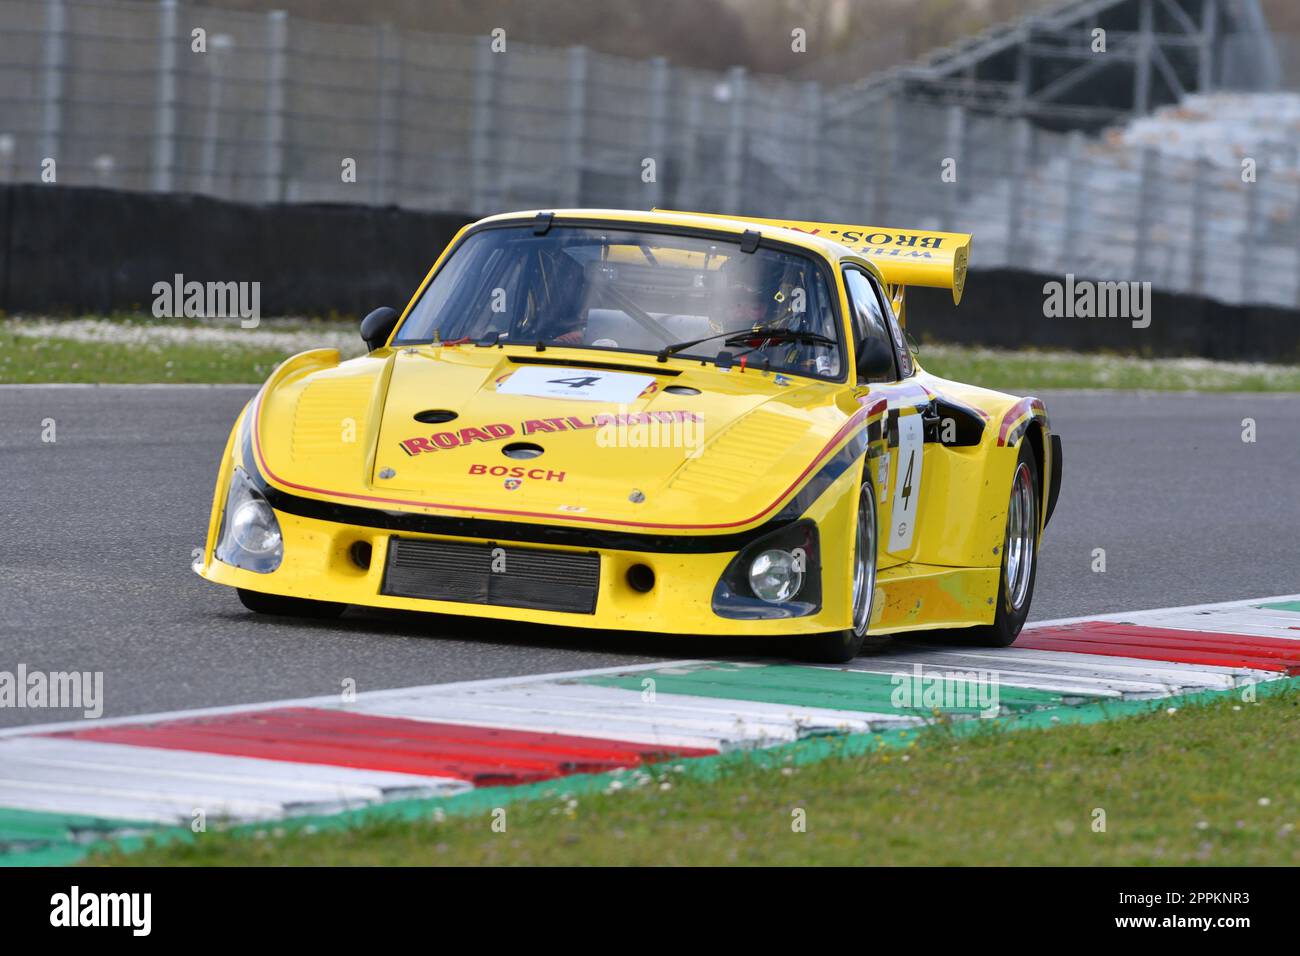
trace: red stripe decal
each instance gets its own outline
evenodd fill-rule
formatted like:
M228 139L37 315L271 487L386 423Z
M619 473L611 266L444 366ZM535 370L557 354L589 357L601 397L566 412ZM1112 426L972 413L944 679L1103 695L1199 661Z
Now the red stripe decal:
M478 786L528 783L571 773L595 773L676 757L694 757L716 752L697 748L666 748L620 741L536 732L465 726L311 708L279 708L270 710L138 724L107 726L57 733L51 736L169 749L396 772L469 780Z
M1003 446L1007 444L1007 436L1013 425L1026 416L1039 416L1046 418L1045 406L1041 400L1034 398L1025 398L1013 405L1003 416L999 430L998 445Z
M1015 647L1056 651L1082 653L1224 667L1276 671L1288 674L1300 674L1300 640L1222 633L1186 631L1113 622L1094 621L1046 628L1036 628L1022 633L1015 643Z
M867 407L867 414L869 418L884 414L888 409L888 402L886 398L880 397L875 393L868 393L867 395L859 396L857 400L859 404Z

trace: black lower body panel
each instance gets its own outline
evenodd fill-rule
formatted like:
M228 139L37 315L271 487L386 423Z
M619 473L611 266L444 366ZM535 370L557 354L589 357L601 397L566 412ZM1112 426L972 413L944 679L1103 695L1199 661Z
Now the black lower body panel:
M600 576L600 558L597 552L575 552L499 546L494 544L412 539L394 536L390 540L381 593L385 595L483 605L505 606L590 614L595 612Z

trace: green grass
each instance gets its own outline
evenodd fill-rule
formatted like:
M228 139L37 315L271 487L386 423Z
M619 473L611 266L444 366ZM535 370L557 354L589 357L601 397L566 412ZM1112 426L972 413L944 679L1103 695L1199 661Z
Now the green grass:
M494 832L489 812L412 822L387 819L313 833L280 828L240 835L212 831L185 842L149 846L137 853L100 852L89 863L122 865L567 865L750 865L946 865L979 864L1072 865L1300 865L1300 803L1294 769L1300 759L1300 694L1290 691L1245 704L1233 697L1106 722L956 737L939 728L922 733L909 748L768 769L740 761L712 782L654 767L639 787L630 773L626 790L569 798L558 780L553 798L508 804L505 833ZM806 833L791 829L795 809L806 813ZM1095 809L1106 811L1106 832L1093 832Z
M0 319L0 383L260 383L277 363L294 352L321 346L339 347L351 355L361 350L353 322L265 319L257 330L241 330L236 322L159 321L139 316L61 321L38 319ZM920 349L920 359L928 371L948 379L1019 393L1048 388L1097 388L1217 391L1300 391L1300 366L1214 362L1198 359L1144 359L1125 356L1043 351L1004 351L930 343Z
M944 378L1020 394L1039 389L1123 389L1169 391L1300 391L1300 366L1234 362L1214 362L1202 359L1147 359L1125 356L1025 350L1016 352L937 344L922 346L918 356L927 371Z
M261 383L278 362L292 354L318 345L362 350L354 323L296 320L265 320L255 329L240 329L238 322L157 321L150 318L128 317L109 319L50 320L14 319L0 321L0 383L85 383L96 384L171 383L184 384Z
M135 383L177 383L192 384L255 383L262 380L287 353L274 349L223 349L206 346L172 346L164 351L141 349L136 346L56 340L40 340L8 336L0 338L0 383L81 383L104 384Z

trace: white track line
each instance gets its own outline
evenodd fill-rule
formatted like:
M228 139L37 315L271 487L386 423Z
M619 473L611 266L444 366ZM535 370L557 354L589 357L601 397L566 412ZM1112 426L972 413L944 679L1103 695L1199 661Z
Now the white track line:
M196 804L190 801L176 798L154 798L147 794L125 796L120 793L72 791L43 784L26 786L0 780L0 807L46 813L61 813L120 820L173 824L190 819ZM281 811L279 805L265 801L229 801L208 806L208 815L214 820L223 817L243 818L274 817Z
M1013 659L997 661L980 661L967 658L955 659L938 654L937 659L926 664L922 673L928 675L950 676L955 674L982 673L1008 690L1029 689L1059 694L1065 697L1107 699L1161 697L1187 691L1230 689L1236 685L1229 675L1212 675L1222 679L1156 681L1112 674L1090 676L1080 673L1064 673L1047 665L1038 665L1031 661L1020 662ZM910 675L915 661L906 659L855 662L853 670L890 675L898 674Z
M1234 687L1233 675L1256 678L1270 672L1198 664L1016 647L996 648L908 645L880 658L859 658L854 664L870 664L879 659L898 660L906 663L928 665L940 659L960 659L968 670L972 667L994 670L1004 667L1032 669L1039 672L1102 678L1113 677L1143 681L1185 683L1191 685L1203 679L1207 686Z
M432 697L419 695L363 704L360 710L376 716L401 717L445 723L490 726L618 740L662 746L698 746L729 750L793 741L814 733L849 733L922 723L920 718L909 714L868 712L696 696L674 693L656 693L653 704L644 700L638 690L543 681L535 685L447 693Z
M1290 594L1233 601L1184 606L1167 607L1114 613L1094 614L1074 617L1032 622L1025 625L1024 631L1030 631L1035 629L1094 621L1130 622L1137 623L1139 618L1150 616L1247 607L1260 604L1300 601L1300 594Z
M469 782L451 778L130 745L107 742L38 736L0 741L0 804L36 811L79 812L102 817L188 825L198 810L214 820L223 817L244 820L273 819L301 813L328 813L400 799L451 795L473 789Z
M1221 612L1202 611L1159 616L1158 621L1161 627L1174 630L1195 631L1300 641L1300 616L1293 612L1257 610L1248 614L1239 609L1227 609Z
M7 771L10 760L61 768L139 773L192 781L214 783L246 782L270 785L309 796L322 794L334 798L356 797L369 799L434 792L445 793L472 789L468 782L456 779L331 765L321 765L100 741L49 737L31 737L0 741L0 763Z
M86 729L90 727L119 726L179 719L224 715L290 707L315 707L338 708L341 703L338 693L328 695L132 715L112 718L86 719L0 729L0 738ZM653 670L664 667L689 666L713 662L690 659L665 661L661 663L626 665L558 672L483 679L361 692L357 694L357 704L390 697L466 688L483 688Z

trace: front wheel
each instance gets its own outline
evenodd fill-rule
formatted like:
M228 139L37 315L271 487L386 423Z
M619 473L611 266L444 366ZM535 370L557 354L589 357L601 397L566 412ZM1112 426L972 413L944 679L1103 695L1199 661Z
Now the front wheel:
M1019 635L1029 611L1035 583L1040 523L1041 482L1037 462L1026 440L1022 442L1010 493L995 621L991 624L967 629L963 633L971 642L980 646L1003 647L1011 645Z
M877 521L875 492L868 476L861 486L853 557L852 628L797 638L797 655L800 659L821 663L844 663L855 658L862 649L870 620L876 580L877 544Z
M263 614L288 617L313 618L332 618L340 616L346 608L346 604L275 595L238 588L237 593L241 602L248 610Z

